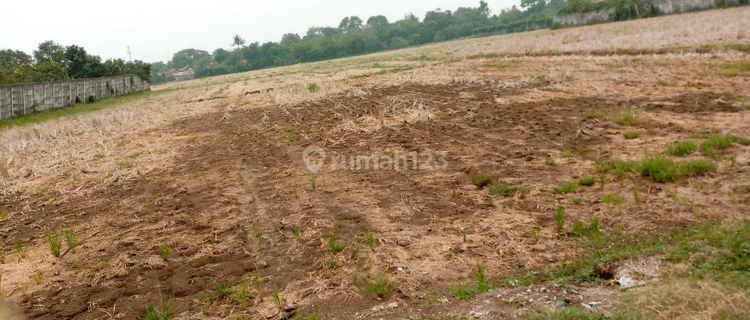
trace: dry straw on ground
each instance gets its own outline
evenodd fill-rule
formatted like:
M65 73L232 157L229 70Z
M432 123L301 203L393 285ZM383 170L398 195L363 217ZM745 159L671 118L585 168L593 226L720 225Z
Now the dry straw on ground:
M224 263L261 273L265 289L278 285L283 299L303 309L321 307L332 316L352 317L363 304L369 317L405 317L412 306L405 303L391 314L371 306L403 298L426 300L437 291L435 314L474 308L483 301L461 301L441 294L446 285L472 280L478 259L485 260L488 274L501 277L554 266L582 253L555 228L552 213L559 205L567 208L567 228L577 219L586 222L597 216L604 230L622 224L627 231L649 231L673 225L684 225L705 217L733 218L743 202L732 203L725 195L748 181L734 171L750 166L747 148L736 146L734 163L719 159L721 171L691 178L686 185L652 183L641 177L617 181L612 174L605 187L582 187L572 195L555 194L552 188L594 173L595 160L635 160L696 132L715 128L749 137L750 112L733 110L729 101L750 96L745 76L721 76L722 65L747 59L745 54L717 50L707 53L593 56L583 53L567 56L475 56L483 52L549 53L553 50L600 50L732 42L749 8L680 15L687 23L674 23L675 16L559 30L463 40L392 52L168 84L154 90L177 89L157 96L85 115L6 130L0 133L0 199L14 205L8 233L30 224L29 258L4 269L3 288L22 286L36 270L46 270L56 282L61 276L84 289L123 285L121 279L143 279L150 270L173 270L162 274L183 275L177 265L222 258L228 260L197 266L203 272ZM323 170L313 177L298 159L305 145L314 142L340 154L386 154L398 150L450 150L450 171L369 171ZM37 230L71 222L88 242L75 257L95 266L104 252L112 267L79 273L49 257ZM644 134L640 139L624 140L621 128L605 118L588 119L587 112L617 112L627 105L638 111ZM492 173L500 184L524 186L524 191L507 196L494 196L470 183L467 175L480 172ZM400 293L376 299L362 292L360 278L385 273ZM279 309L257 298L249 309L240 310L224 300L215 307L213 316L241 315L252 317ZM655 257L623 261L624 271L659 279L663 261ZM142 295L135 295L89 307L92 315L111 314L113 307L137 317L132 305L143 305ZM666 307L637 302L678 317L691 311L683 300ZM181 318L210 318L192 309L199 296L191 295L175 303L192 306ZM746 310L746 297L737 295L722 300L721 307ZM625 194L627 201L618 207L601 203L603 194ZM165 261L155 254L160 243L169 243L176 254ZM419 64L407 58L425 54L451 59ZM374 251L362 244L362 230L373 232L377 240ZM331 251L327 236L333 230L346 248ZM55 295L45 281L28 292ZM209 290L222 276L209 273L203 280ZM638 187L644 199L639 203L629 195ZM43 219L18 224L15 220L43 215ZM19 290L8 295L15 302L23 300ZM702 318L711 313L710 306L700 305ZM393 73L389 67L409 65L409 69ZM721 296L710 283L706 295ZM573 204L572 196L581 197L583 204ZM300 139L290 139L288 130Z

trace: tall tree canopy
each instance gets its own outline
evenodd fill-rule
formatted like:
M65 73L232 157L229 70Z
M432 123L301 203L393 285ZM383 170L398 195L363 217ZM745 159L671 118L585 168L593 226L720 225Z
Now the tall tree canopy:
M380 28L385 27L389 25L388 19L384 16L380 15L376 16L373 16L368 19L366 25L367 28Z
M185 49L194 55L186 56L188 52L180 52L168 63L168 67L181 67L187 65L197 66L195 77L202 77L304 62L318 61L416 45L482 34L512 32L547 27L555 10L562 6L553 4L566 0L523 0L528 2L535 1L546 5L538 12L516 10L503 10L500 14L492 16L487 1L478 1L478 7L460 7L454 11L438 9L428 12L422 21L415 14L406 14L401 20L389 21L385 16L379 15L368 17L366 24L359 16L349 16L342 19L337 26L311 27L303 36L292 33L284 34L278 42L254 43L244 46L244 41L238 34L232 44L233 50L216 49L212 56L207 54L195 55L196 49ZM530 3L529 8L537 9Z
M195 62L207 57L210 57L210 54L206 51L191 48L189 49L185 49L178 52L173 55L172 60L168 63L169 68L174 68L188 66L193 66Z
M39 44L37 50L34 50L33 55L37 63L48 61L54 61L59 63L63 63L64 57L65 48L61 45L57 43L52 40L48 40Z
M341 21L339 25L339 29L343 32L348 33L356 31L362 28L363 26L363 20L356 16L352 16L350 17L346 17Z
M0 69L8 69L8 70L20 65L30 65L33 61L31 56L22 51L18 50L4 49L6 50L0 50Z
M238 49L245 44L245 40L241 37L239 35L235 35L233 39L233 46L237 46Z
M6 49L0 51L0 84L9 84L28 83L68 79L79 79L122 75L127 74L136 74L146 81L152 78L150 69L151 65L138 60L126 62L122 59L109 59L103 62L99 56L89 55L83 47L76 45L72 45L65 47L50 40L42 43L34 52L35 62L31 57L22 51Z

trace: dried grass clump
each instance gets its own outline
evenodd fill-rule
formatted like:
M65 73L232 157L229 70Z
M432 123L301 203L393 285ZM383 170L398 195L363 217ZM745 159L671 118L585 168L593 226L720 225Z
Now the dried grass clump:
M4 159L0 157L0 178L4 179L6 180L10 178L10 174L8 170L8 168L7 161Z
M425 105L423 99L417 99L413 100L396 98L390 98L386 104L381 109L374 112L365 111L365 115L355 118L353 116L363 111L361 110L356 110L352 107L339 103L333 108L333 118L342 119L341 123L333 128L330 132L333 133L364 132L366 133L378 131L384 128L406 123L428 122L434 120L438 117L435 110Z
M42 123L10 128L0 132L0 158L3 162L0 166L0 189L6 191L27 189L42 182L30 183L39 177L50 179L74 168L77 172L103 172L106 176L115 175L114 171L118 169L116 162L100 161L99 168L91 168L91 161L97 154L105 154L117 157L145 150L132 150L128 147L122 148L115 147L120 140L133 140L156 149L164 142L142 140L142 133L174 120L200 115L213 110L214 106L207 103L193 103L190 108L179 108L184 102L197 100L202 93L188 91L163 94L157 98L139 100L91 113L73 117L50 120ZM161 152L152 152L149 157L144 157L141 161L161 161L175 154L165 150ZM158 138L163 141L172 137L162 135ZM122 176L112 176L112 180L122 179Z
M670 282L666 284L646 287L632 291L624 299L625 304L643 310L655 311L656 319L678 319L682 318L699 319L734 318L730 315L744 315L750 313L750 301L745 293L740 290L729 294L716 283L711 281L702 281L684 280Z

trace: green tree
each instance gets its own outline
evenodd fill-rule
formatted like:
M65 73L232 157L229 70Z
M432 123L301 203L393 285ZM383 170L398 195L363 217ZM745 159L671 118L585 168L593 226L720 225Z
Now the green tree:
M64 68L58 63L54 61L46 61L36 65L26 64L18 65L11 69L0 69L0 84L15 84L30 83L46 81L63 80L69 78L66 69Z
M297 34L291 33L283 34L280 44L286 46L292 46L298 43L301 39Z
M62 65L55 61L46 61L38 64L34 67L33 83L34 82L51 81L69 79L69 76L67 71Z
M48 40L39 44L38 49L33 52L33 55L37 63L48 61L54 61L65 65L64 59L65 48L61 45L57 43L52 40Z
M64 53L64 57L67 62L67 71L70 76L75 79L81 79L90 77L95 68L95 59L89 57L84 48L76 45L72 45L67 47Z
M207 57L206 57L194 63L195 72L197 73L200 72L205 71L211 62L211 58Z
M373 16L368 19L366 25L367 28L380 28L387 27L389 24L388 20L385 16L379 15L377 16Z
M547 5L547 1L545 0L521 0L520 5L523 8L527 10L527 12L532 13L543 12Z
M435 41L492 32L511 32L544 27L554 8L567 0L523 0L529 9L522 11L515 8L502 11L499 15L491 16L487 2L479 1L479 7L461 7L453 12L438 10L429 12L423 21L413 14L407 14L400 20L391 23L385 16L373 16L368 19L366 24L357 16L344 17L336 27L310 27L302 38L292 33L285 34L279 42L268 42L261 45L256 42L244 47L244 40L236 36L238 42L232 44L235 48L231 53L221 49L214 50L213 61L221 63L209 69L207 60L201 61L195 77L202 77L296 63L324 60L394 48L398 48ZM205 58L200 55L191 55L186 52L180 52L168 63L168 67L181 67L189 64L195 67L197 62ZM538 3L545 4L542 12L531 14L531 8ZM569 1L591 1L589 0L568 0Z
M193 66L195 62L207 57L210 57L210 54L206 51L191 48L189 49L185 49L178 52L173 55L172 60L168 64L168 68L174 68L188 66Z
M391 43L390 48L393 49L397 49L406 47L410 44L406 40L400 37L395 37L391 39Z
M230 52L226 50L221 48L217 48L217 49L213 51L213 61L215 61L219 63L222 63L226 61L230 56Z
M245 40L241 37L239 35L235 35L233 39L233 46L237 46L237 50L238 49L245 44Z
M341 34L341 30L337 28L327 27L312 27L310 28L309 28L306 34L305 38L320 37L333 37L337 35Z
M356 16L352 16L350 17L346 17L340 22L339 26L339 30L340 30L345 33L349 33L362 28L363 26L363 20Z
M153 83L158 83L166 81L166 77L165 73L168 69L166 64L163 62L153 62L155 63L151 63L150 78L150 82Z
M22 51L18 50L5 49L7 50L0 50L0 69L5 69L9 70L14 68L19 65L32 64L32 57Z
M126 69L125 71L139 76L142 79L146 81L150 81L151 68L151 64L145 63L140 60L135 60L132 62L128 62L126 65Z
M124 60L120 59L108 59L102 64L103 72L103 76L114 76L123 74L127 73L129 68L127 68Z

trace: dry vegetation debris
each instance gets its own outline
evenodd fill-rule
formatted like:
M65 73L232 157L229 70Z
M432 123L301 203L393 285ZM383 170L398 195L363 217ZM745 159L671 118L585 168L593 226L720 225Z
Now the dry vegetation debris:
M102 111L4 130L0 135L0 293L29 318L129 318L146 315L192 318L326 319L339 317L437 319L463 316L484 319L512 317L559 318L631 315L636 318L712 317L747 313L747 245L736 241L749 233L745 219L750 200L750 166L748 98L747 54L731 50L669 52L661 54L555 55L550 50L607 50L637 43L646 50L687 43L725 45L745 20L747 7L585 27L443 43L429 47L337 60L324 68L309 64L171 84L144 97ZM417 170L408 166L361 170L323 168L313 175L303 164L302 153L308 145L322 146L329 155L374 155L445 150L446 170ZM398 66L420 51L453 60L429 61L407 68ZM689 27L706 31L677 36L689 28L672 20L699 21ZM519 53L510 57L481 55L489 50ZM718 16L734 22L714 28ZM636 286L621 292L622 278ZM626 27L606 38L597 34ZM712 36L723 35L726 41L710 41Z

